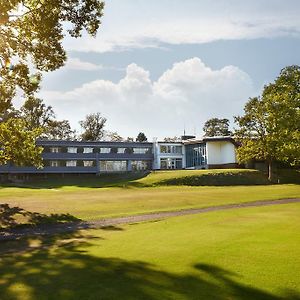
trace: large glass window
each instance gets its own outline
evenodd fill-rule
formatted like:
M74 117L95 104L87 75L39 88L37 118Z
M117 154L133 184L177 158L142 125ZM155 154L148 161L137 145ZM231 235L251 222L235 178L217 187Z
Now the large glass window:
M60 148L58 147L50 147L50 152L53 153L59 153L60 152Z
M161 145L160 148L160 152L162 153L166 153L171 154L169 153L178 154L182 154L182 146L170 145Z
M100 161L100 171L109 172L118 172L127 171L127 162L125 161Z
M182 167L182 159L172 158L161 158L160 162L161 164L161 169L181 169Z
M76 167L77 165L77 161L76 160L72 160L70 161L66 161L66 167Z
M143 171L148 170L152 167L151 166L149 161L133 161L131 162L132 170L135 171Z
M186 148L186 167L202 167L206 165L206 146L203 142L203 144L199 144L187 145Z
M88 147L84 147L83 149L83 153L93 153L93 148Z
M77 153L77 148L75 147L68 147L67 150L68 153Z

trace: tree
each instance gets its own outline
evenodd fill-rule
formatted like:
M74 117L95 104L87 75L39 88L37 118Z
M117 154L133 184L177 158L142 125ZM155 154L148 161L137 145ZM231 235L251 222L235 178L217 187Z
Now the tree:
M75 140L76 138L76 131L71 129L71 128L70 124L68 120L64 120L60 121L56 120L50 120L47 124L47 126L43 135L43 137L48 138L46 139L61 140Z
M16 95L17 89L21 91L22 95L25 99L33 96L39 89L42 73L55 70L64 65L67 57L64 49L62 45L62 41L64 37L64 28L67 26L69 28L68 32L71 36L76 38L81 36L83 30L94 37L99 27L104 5L103 1L95 0L50 0L46 1L32 0L15 0L13 1L1 1L0 16L0 121L1 123L0 130L4 130L0 135L7 136L10 126L13 122L8 122L12 116L14 110L12 101ZM35 141L32 139L27 139L25 146L36 154L39 154L39 149L34 147ZM17 137L21 138L24 132L20 126L12 128L11 135ZM10 155L11 159L17 157L19 149L12 148L11 153L16 150L16 155ZM33 136L39 131L34 129L30 134ZM1 147L3 148L6 141L1 141ZM19 129L21 130L19 134L15 131ZM32 144L28 143L31 140Z
M136 140L136 142L147 142L147 138L145 134L142 132L140 132L137 137Z
M85 118L86 119L79 122L79 123L82 128L84 131L81 135L81 139L85 141L94 141L101 140L105 134L104 129L105 124L107 120L106 118L101 116L101 113L97 112L97 113L88 114Z
M125 141L128 142L134 142L134 138L132 137L127 137Z
M225 118L223 119L216 118L212 118L208 120L207 120L204 125L203 130L205 134L204 135L208 137L221 136L229 136L233 133L229 130L229 120Z
M239 129L235 133L236 139L240 141L241 145L237 150L237 157L239 161L243 163L253 159L266 161L268 165L268 176L270 181L273 181L272 172L272 165L274 161L286 162L292 165L300 164L300 66L291 66L283 69L275 82L265 86L263 90L262 96L249 99L245 106L243 116L235 117L235 121L239 125Z
M10 118L7 122L0 123L0 143L1 147L0 152L0 165L5 164L12 162L16 165L21 166L28 165L32 164L38 167L42 167L42 163L41 154L43 149L40 147L36 147L35 142L36 139L41 133L39 129L35 129L31 131L26 130L25 123L22 119L14 119Z
M25 122L27 130L31 130L37 128L45 128L55 117L54 111L53 110L51 106L46 106L41 99L37 98L33 96L29 96L26 100L24 104L20 109L22 118Z
M122 137L116 132L107 132L106 135L107 140L110 141L120 142L124 141L123 137Z

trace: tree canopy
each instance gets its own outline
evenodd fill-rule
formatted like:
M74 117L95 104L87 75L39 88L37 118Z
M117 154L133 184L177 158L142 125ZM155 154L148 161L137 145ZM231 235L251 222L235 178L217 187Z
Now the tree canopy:
M13 128L7 126L14 123L9 119L20 117L15 114L12 101L17 95L17 90L21 92L23 98L34 102L35 93L39 90L42 73L55 70L64 65L67 57L61 41L66 34L76 38L81 36L84 31L93 36L97 33L104 6L104 2L100 0L14 0L5 1L1 0L0 5L0 123L0 135L7 137L5 141L0 140L1 148L6 154L6 160L14 161L20 151L24 150L25 145L32 154L32 164L36 163L36 156L40 152L38 148L34 147L34 138L39 130L33 128L26 133L32 136L22 148L3 149L14 143L17 137L21 138L22 132L17 135L17 130L21 129L20 125ZM26 124L19 120L15 120L16 124ZM6 133L11 129L11 134ZM28 144L31 139L32 144Z
M228 136L232 134L232 133L229 129L229 120L225 118L221 119L219 118L211 118L205 122L204 127L203 126L204 135L208 137L221 136Z
M98 113L94 113L86 115L85 119L79 122L80 125L84 131L81 135L81 139L85 141L94 141L101 140L104 136L105 133L104 128L105 124L107 120L105 117L101 116L101 113L97 112Z
M137 137L136 140L138 142L147 142L147 138L145 134L142 132L140 132Z
M246 162L250 160L262 160L267 162L269 166L269 179L272 180L272 162L277 161L286 162L295 165L300 163L300 66L290 66L283 69L277 79L264 87L262 95L258 97L250 98L246 104L244 110L244 115L235 118L236 123L239 125L239 129L235 131L235 137L241 142L241 146L237 151L237 157L240 162Z

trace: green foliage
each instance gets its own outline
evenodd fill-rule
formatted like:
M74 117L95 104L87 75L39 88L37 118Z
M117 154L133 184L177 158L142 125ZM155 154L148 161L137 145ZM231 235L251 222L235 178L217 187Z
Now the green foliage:
M27 130L31 130L37 128L45 128L52 119L54 119L55 115L53 110L51 106L46 106L41 99L37 98L33 96L29 96L26 100L24 104L21 108L21 116L24 121L25 121Z
M26 143L15 139L25 136L24 128L28 129L27 136L38 137L37 132L41 133L41 129L53 116L52 107L46 107L41 100L33 96L39 89L42 77L41 72L53 71L64 65L66 58L66 54L61 42L65 35L64 28L70 28L66 31L73 37L80 37L84 30L94 37L99 27L104 6L104 2L100 0L49 0L45 1L35 0L12 0L0 2L0 123L0 135L7 138L0 141L0 146L4 148L1 163L16 159L15 164L30 163L29 154L20 155L20 153L32 151L36 154L40 151L34 147L35 139L25 138ZM22 96L26 101L23 107L21 115L25 118L24 127L18 125L21 121L11 128L12 122L4 123L15 114L12 101L16 95L17 88L22 92ZM55 125L63 125L65 130L62 134L69 134L68 121L61 121L62 123ZM22 145L22 148L9 147L8 143L13 140L16 147ZM31 164L39 165L33 153ZM53 126L50 133L60 137L62 133L53 133ZM22 131L17 132L18 128ZM21 158L25 159L22 163Z
M121 136L116 132L106 132L106 139L109 141L121 142L124 141L124 138Z
M270 167L273 161L289 162L292 166L300 163L300 66L291 66L283 69L275 82L265 86L261 97L251 98L246 104L244 110L244 116L235 117L235 119L240 128L235 133L235 138L241 142L241 147L238 148L237 155L239 162L246 162L253 159L267 161ZM269 176L271 174L269 169Z
M98 113L94 113L86 115L85 120L80 121L79 123L82 128L84 131L81 135L81 139L84 141L94 141L101 140L104 136L105 132L104 131L104 127L107 120L106 118L101 116L101 113L97 112Z
M7 122L0 123L0 143L1 147L0 154L0 165L12 162L16 165L20 166L33 165L37 167L41 167L42 165L41 152L42 154L42 147L36 147L35 142L36 138L41 134L41 129L35 129L29 132L26 128L26 125L24 121L20 119L14 119L10 118Z
M225 118L223 119L216 118L212 118L208 120L207 120L204 125L203 130L206 137L223 136L229 136L233 133L229 130L229 120Z
M60 121L56 120L49 120L45 131L43 135L44 138L55 140L72 140L76 139L76 131L72 129L68 120L64 120Z
M137 137L136 140L136 142L147 142L147 138L145 134L142 132L140 132Z

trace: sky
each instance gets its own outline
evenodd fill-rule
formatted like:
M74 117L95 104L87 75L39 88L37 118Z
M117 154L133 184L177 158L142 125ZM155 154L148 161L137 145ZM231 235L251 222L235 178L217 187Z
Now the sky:
M107 119L106 130L116 131L123 137L136 137L141 130L149 139L179 136L184 132L201 136L204 122L213 117L230 119L233 128L233 116L241 115L245 104L250 97L260 95L264 85L275 80L283 67L295 64L300 65L300 0L254 0L250 1L232 0L106 0L101 27L96 38L91 38L85 34L79 40L66 36L63 42L68 54L68 60L65 66L54 72L45 74L40 95L48 105L53 107L59 119L68 119L74 128L79 129L78 121L83 119L87 113L101 112Z

